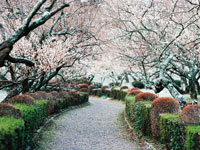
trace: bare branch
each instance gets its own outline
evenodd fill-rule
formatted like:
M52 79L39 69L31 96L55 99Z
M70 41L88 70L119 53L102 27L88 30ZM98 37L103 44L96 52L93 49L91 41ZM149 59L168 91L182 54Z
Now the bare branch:
M23 58L16 58L9 56L8 55L7 60L13 63L23 63L30 67L33 67L35 63L27 59Z

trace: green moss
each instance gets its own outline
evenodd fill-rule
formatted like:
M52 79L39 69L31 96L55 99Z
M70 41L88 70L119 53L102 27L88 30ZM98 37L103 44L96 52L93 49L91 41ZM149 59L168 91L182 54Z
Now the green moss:
M200 126L187 126L186 129L186 145L185 143L186 150L199 150L200 148L200 140L199 142L200 138Z
M168 149L175 150L182 150L184 147L183 142L184 144L184 138L183 140L185 129L185 127L179 123L180 114L169 114L165 113L167 114L162 114L160 120L160 126L161 132L160 130L161 137L160 141L166 145Z
M24 149L24 121L20 119L16 119L13 117L0 117L0 150L13 150Z

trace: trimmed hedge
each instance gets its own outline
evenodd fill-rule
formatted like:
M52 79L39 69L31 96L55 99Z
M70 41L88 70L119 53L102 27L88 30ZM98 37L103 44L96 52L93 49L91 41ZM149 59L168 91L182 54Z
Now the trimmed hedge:
M120 88L113 88L111 92L113 93L111 94L113 99L117 99L120 100L121 99Z
M165 113L167 114L161 114L160 120L160 124L161 132L160 130L161 138L161 142L165 144L168 150L180 150L184 149L184 145L185 141L184 136L185 138L185 126L179 124L180 114L169 114Z
M31 145L32 143L32 139L34 131L39 127L40 122L41 118L38 118L39 114L37 111L38 110L37 107L36 107L32 105L28 105L30 106L23 104L14 104L14 106L20 110L22 114L22 119L24 120L25 124L25 139L26 145Z
M187 126L186 129L186 142L185 144L186 150L199 150L200 148L200 125L198 126Z
M13 104L13 106L8 104L3 104L12 108L12 107L18 111L19 111L20 115L21 118L13 118L16 116L4 116L0 117L0 150L24 150L28 145L30 148L34 147L34 143L32 139L34 133L44 121L48 116L49 106L50 103L55 102L51 109L53 113L58 112L62 109L66 108L69 106L71 106L84 103L84 102L88 102L88 93L80 92L69 96L66 93L65 97L57 98L56 98L52 100L34 100L34 103L27 103L26 105L26 100L21 99L17 98L16 100L11 101ZM7 115L9 113L0 113L3 115ZM25 96L20 96L20 98L24 97ZM27 101L29 102L29 98Z
M124 100L126 105L125 110L127 116L136 130L140 131L145 136L153 136L165 144L168 150L200 150L200 125L188 125L182 123L199 123L199 109L194 111L190 111L186 114L187 110L182 112L182 119L179 113L180 107L178 101L172 98L165 97L161 97L156 99L152 101L145 101L148 96L144 96L143 101L135 101L135 96L128 94L128 89L122 90L118 88L112 88L110 95L113 99ZM103 93L100 88L97 93L98 96L102 96ZM187 118L183 121L183 115L186 115ZM197 105L193 105L191 106L197 108ZM193 116L197 120L193 120ZM191 119L192 122L187 120Z
M3 116L5 117L0 117L0 150L23 150L25 147L24 142L24 129L25 131L24 121L21 119L16 119L13 117L9 117Z
M46 100L36 100L37 108L38 116L37 121L38 119L38 125L41 125L48 116L48 108L49 102Z
M152 102L151 109L151 121L152 135L155 139L159 139L160 137L160 114L167 113L171 113L175 114L179 113L180 109L180 105L178 101L178 100L168 97L160 97L156 99Z
M135 96L129 95L128 94L125 98L125 103L126 107L125 105L125 111L127 116L131 121L132 122L136 121L135 120L135 111L134 107L135 101Z
M135 125L136 129L141 131L143 135L147 136L151 136L152 135L151 128L151 116L150 118L151 110L151 101L139 101L135 103L135 116L136 120L135 121Z
M125 98L128 92L128 89L124 89L120 91L120 100L125 101Z
M180 110L178 101L174 99L166 97L157 98L156 100L150 99L153 101L144 101L148 99L148 96L144 96L143 101L135 101L135 95L130 95L130 90L126 89L120 91L120 88L112 88L110 95L112 98L120 100L125 100L125 106L126 104L125 111L127 116L136 130L140 131L144 136L153 136L152 133L152 124L153 122L156 131L154 136L163 143L165 144L168 150L200 150L200 125L198 126L191 125L189 126L181 122L179 111ZM100 88L97 93L98 96L102 96L103 93ZM193 112L188 118L191 119L194 114ZM197 120L200 118L197 118L199 113L195 113ZM168 114L162 114L166 112Z
M89 97L88 93L84 92L79 92L79 95L80 103L83 103L88 102Z
M102 90L99 88L100 89L96 89L94 93L93 91L94 94L100 97L102 96L106 96L109 97L111 93L111 90L109 89Z

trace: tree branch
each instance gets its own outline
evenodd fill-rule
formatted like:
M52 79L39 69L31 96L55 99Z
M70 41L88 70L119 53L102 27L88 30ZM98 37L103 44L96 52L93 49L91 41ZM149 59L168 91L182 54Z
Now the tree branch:
M22 28L23 28L24 31L29 25L32 19L35 15L37 12L46 1L47 0L42 0L38 1L38 2L29 14L25 21L25 22Z
M11 56L9 56L8 55L7 60L13 63L23 63L30 67L33 67L35 63L27 59L23 58L15 58Z

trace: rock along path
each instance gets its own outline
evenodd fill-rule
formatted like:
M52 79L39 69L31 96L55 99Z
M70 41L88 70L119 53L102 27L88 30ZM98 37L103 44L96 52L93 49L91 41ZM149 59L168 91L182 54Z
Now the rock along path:
M121 132L120 127L117 121L119 115L124 109L124 104L118 101L104 100L105 99L91 97L89 101L90 101L90 105L80 108L69 111L65 113L56 119L50 133L47 130L43 133L50 137L46 142L42 149L51 150L135 150L137 149L133 142L127 140Z

